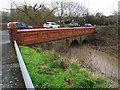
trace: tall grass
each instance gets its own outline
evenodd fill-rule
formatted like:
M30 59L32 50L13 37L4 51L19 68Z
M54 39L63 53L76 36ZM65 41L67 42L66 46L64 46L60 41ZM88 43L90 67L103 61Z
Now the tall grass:
M106 81L100 77L96 76L93 77L91 73L88 71L80 67L75 63L71 63L55 54L55 52L51 51L44 51L46 52L36 50L25 46L21 46L18 48L20 48L23 58L29 73L33 83L35 87L39 89L42 88L75 88L107 88L108 86Z

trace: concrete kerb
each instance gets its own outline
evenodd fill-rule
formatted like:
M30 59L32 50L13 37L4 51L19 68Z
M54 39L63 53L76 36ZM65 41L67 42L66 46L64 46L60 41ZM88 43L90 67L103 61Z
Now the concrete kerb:
M14 43L14 45L17 56L19 62L20 68L22 72L23 77L25 85L27 90L35 90L34 86L30 77L27 69L25 65L21 54L17 44L15 40Z

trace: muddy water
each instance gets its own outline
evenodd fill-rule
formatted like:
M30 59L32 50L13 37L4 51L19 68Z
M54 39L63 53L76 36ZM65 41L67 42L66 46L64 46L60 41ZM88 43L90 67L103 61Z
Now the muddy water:
M90 68L91 68L92 71L99 72L107 77L111 78L116 81L118 80L118 69L119 67L120 68L119 66L118 68L118 63L118 59L111 56L106 53L96 50L93 49L88 46L82 46L78 48L72 48L65 54L64 55L65 58L68 58L68 60L72 58L73 60L77 60L81 62L83 66Z

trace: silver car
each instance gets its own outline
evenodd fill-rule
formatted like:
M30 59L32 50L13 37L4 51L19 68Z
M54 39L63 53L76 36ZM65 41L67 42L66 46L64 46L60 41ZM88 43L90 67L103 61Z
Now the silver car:
M60 25L59 25L54 22L47 22L43 24L43 27L46 28L60 28Z

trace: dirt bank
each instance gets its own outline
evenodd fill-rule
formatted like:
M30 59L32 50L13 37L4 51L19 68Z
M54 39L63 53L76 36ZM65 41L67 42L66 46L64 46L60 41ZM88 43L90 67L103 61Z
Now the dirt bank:
M95 39L93 40L88 41L90 45L91 44L94 46L90 46L93 48L107 53L113 56L118 58L118 46L120 45L118 41L118 31L117 27L119 26L116 25L108 25L104 26L97 26L96 31L97 29L97 33L95 35Z

